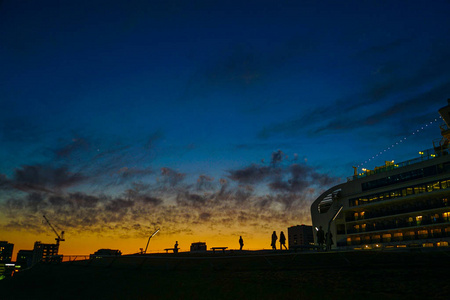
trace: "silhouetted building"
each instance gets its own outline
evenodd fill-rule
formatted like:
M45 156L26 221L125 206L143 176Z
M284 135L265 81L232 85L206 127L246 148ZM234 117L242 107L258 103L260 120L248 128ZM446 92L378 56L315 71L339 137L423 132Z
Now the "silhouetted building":
M16 263L16 265L18 265L23 269L31 266L33 261L33 250L19 250L17 254Z
M190 252L203 252L207 250L207 248L206 243L202 242L195 242L197 243L192 243L190 247Z
M120 250L114 249L99 249L99 250L95 252L96 253L90 255L90 259L106 257L115 256L121 256L122 252Z
M304 225L295 225L297 226L292 226L288 228L288 241L289 249L291 249L295 247L296 246L306 246L310 245L314 243L313 231L313 227L312 226Z
M0 262L7 263L11 262L14 245L14 244L9 243L6 241L0 241Z
M34 264L33 265L41 261L46 263L55 262L61 262L62 260L62 255L58 255L59 245L57 244L44 244L39 241L38 241L34 244L32 264Z

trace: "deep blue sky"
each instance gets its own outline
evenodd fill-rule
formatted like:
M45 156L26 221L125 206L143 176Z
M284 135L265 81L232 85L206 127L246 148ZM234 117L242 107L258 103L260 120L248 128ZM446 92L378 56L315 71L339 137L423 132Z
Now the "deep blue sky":
M65 209L65 226L84 231L75 224L81 220L73 212L76 195L88 201L78 207L84 214L92 201L97 214L107 211L119 213L117 218L108 219L107 224L139 217L129 215L131 210L150 203L154 209L166 213L169 207L186 211L185 222L208 224L228 211L220 193L227 191L227 201L246 217L228 220L245 224L278 224L269 217L281 213L286 226L309 221L309 205L318 193L353 174L353 168L381 151L383 155L373 164L364 164L371 168L393 159L400 161L415 157L418 151L432 147L431 141L440 137L437 109L445 105L450 95L450 1L66 1L0 1L0 185L5 192L0 201L9 214L1 226L14 230L31 222L30 216L38 216L42 213L61 215L60 209ZM167 226L183 232L169 217L150 224L140 221L140 226ZM253 213L256 207L264 207L267 219ZM23 215L22 223L13 223L12 216ZM386 153L382 151L400 140L404 141ZM216 201L208 206L206 198Z

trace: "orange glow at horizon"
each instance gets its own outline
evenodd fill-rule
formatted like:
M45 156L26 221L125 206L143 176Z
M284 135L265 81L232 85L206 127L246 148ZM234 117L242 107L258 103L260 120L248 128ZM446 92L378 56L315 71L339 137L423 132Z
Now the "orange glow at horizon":
M181 252L189 252L191 243L198 242L205 242L208 250L214 247L228 247L228 250L239 249L239 237L242 236L244 243L243 250L255 250L270 249L271 235L274 230L265 230L253 232L247 232L237 235L233 229L228 233L222 231L218 234L213 232L203 231L196 234L182 234L178 235L170 234L164 234L164 228L151 238L148 247L147 253L165 253L164 249L169 248L173 248L177 240ZM87 234L83 235L79 234L71 236L69 231L65 236L65 241L60 243L59 254L67 256L86 256L100 249L117 249L121 251L123 255L139 253L141 248L145 249L148 239L151 234L150 232L147 237L137 238L121 238L119 234L117 238L109 236L105 237ZM0 233L0 240L4 240L14 244L13 261L15 261L19 250L32 250L36 241L49 244L55 244L55 238L50 232L37 235L35 234L23 232L6 231ZM282 230L287 237L287 227L279 226L274 229L278 236Z

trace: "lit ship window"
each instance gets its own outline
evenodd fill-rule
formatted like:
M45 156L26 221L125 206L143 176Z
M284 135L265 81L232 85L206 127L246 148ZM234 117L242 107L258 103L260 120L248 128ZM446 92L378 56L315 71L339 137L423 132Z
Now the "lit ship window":
M446 221L449 221L450 212L445 212L441 215L443 215L443 219Z

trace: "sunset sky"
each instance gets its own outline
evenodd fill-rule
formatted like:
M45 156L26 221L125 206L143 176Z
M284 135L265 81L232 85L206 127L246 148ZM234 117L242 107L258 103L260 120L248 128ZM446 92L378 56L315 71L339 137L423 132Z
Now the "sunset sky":
M51 244L56 236L41 216L46 215L58 231L64 230L66 235L60 249L63 254L90 254L101 248L119 249L124 253L134 253L145 247L149 235L158 227L162 230L150 241L149 252L163 251L178 241L182 251L187 251L192 242L204 241L209 246L239 247L239 235L244 238L244 249L269 249L272 230L286 232L291 225L310 224L310 205L320 193L354 174L352 166L372 168L389 160L403 161L415 157L419 151L433 147L432 141L440 138L438 109L446 105L450 94L450 1L245 1L48 1L0 0L0 239L16 244L14 250L31 249L36 240Z

